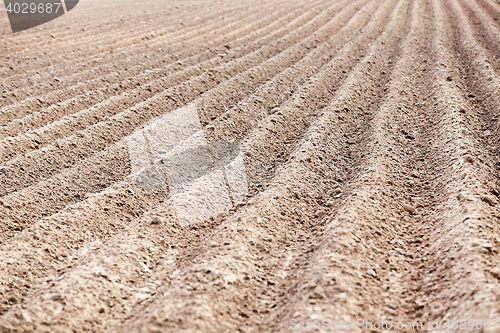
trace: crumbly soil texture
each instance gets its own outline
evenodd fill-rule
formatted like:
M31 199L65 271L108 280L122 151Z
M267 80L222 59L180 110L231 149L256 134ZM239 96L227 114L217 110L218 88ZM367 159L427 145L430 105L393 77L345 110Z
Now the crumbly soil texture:
M331 331L337 322L424 323L420 331L430 331L428 323L437 321L442 332L447 321L470 332L500 332L500 279L500 2L493 0L215 0L211 1L83 0L70 13L43 25L12 35L5 11L0 12L0 332L293 332L311 322L315 331ZM231 142L242 151L249 193L231 209L195 224L180 224L169 188L150 189L139 186L133 174L127 138L144 124L186 106L195 106L208 143ZM360 325L359 332L392 331L382 328ZM399 331L417 332L407 325Z

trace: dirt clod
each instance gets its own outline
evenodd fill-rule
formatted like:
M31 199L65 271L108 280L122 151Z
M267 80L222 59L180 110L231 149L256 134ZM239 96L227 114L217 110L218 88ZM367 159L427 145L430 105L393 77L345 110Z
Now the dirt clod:
M413 215L416 214L416 208L413 206L408 204L404 204L403 206L403 210Z
M151 220L151 224L157 225L163 223L163 219L161 217L157 216L156 216Z
M492 244L490 243L486 243L482 244L482 247L488 250L488 251L492 251Z

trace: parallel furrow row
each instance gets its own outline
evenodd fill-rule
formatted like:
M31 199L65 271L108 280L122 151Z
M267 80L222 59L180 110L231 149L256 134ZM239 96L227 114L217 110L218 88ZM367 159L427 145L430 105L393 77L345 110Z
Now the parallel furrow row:
M248 5L239 6L217 11L209 10L205 17L193 21L197 23L193 27L184 29L176 29L168 28L153 30L154 26L143 24L139 30L133 28L132 39L130 37L131 33L124 31L117 25L117 31L108 31L107 29L102 32L90 34L87 43L85 37L77 38L73 35L71 39L72 43L68 45L64 44L59 45L59 39L55 39L55 41L50 44L55 50L47 54L51 57L61 57L61 59L52 59L48 62L46 57L40 57L35 53L24 50L18 55L12 53L7 57L6 72L13 71L18 74L14 76L4 78L2 81L10 80L15 83L13 79L25 77L27 73L32 76L38 71L47 70L54 71L61 71L60 66L56 66L53 61L55 60L64 61L70 61L76 65L80 62L87 63L91 61L106 60L110 55L109 48L98 44L104 44L105 38L112 39L109 43L124 53L118 52L118 58L129 53L133 54L142 53L150 47L161 42L170 42L169 38L174 37L174 40L182 35L201 38L197 34L203 34L223 25L227 24L226 19L221 20L221 17L228 16L228 21L231 22L233 18L244 17L243 13L247 10L250 15L256 11L256 7ZM89 56L86 52L84 46L97 45L98 48L103 50ZM82 50L79 52L73 52L62 57L61 52L57 51L57 48L68 48ZM33 62L37 63L43 61L44 63L38 65L35 70L29 72L29 67L35 66ZM279 8L275 4L267 8ZM21 64L19 60L24 60ZM138 46L138 43L143 45Z
M293 2L261 0L172 1L152 7L153 0L111 2L83 2L69 14L46 25L13 35L1 34L4 65L0 69L0 305L0 331L180 332L294 332L293 323L363 320L374 322L422 322L426 331L428 321L465 318L486 319L500 316L500 121L500 5L494 0L322 0ZM243 154L249 194L231 210L193 225L181 226L170 190L142 189L131 173L129 135L149 121L188 105L195 107L208 143L227 142L237 144ZM68 29L64 29L76 15L80 19ZM189 186L203 185L200 177Z
M133 184L132 184L128 181L126 185L120 185L119 189L123 189L120 192L120 197L116 198L118 202L114 202L117 204L120 200L119 200L123 195L123 200L126 200L125 197L130 195L128 191L129 186L130 187L134 188L134 190L132 191L136 193L137 189L135 189ZM117 210L113 203L108 203L108 206L106 216L111 215L118 214L123 216L124 213ZM84 230L88 230L89 225L88 224L85 228L82 224L81 229L82 235L86 235ZM105 194L99 196L99 201L103 200L107 200ZM102 214L104 212L97 212L93 211L95 212L88 215L90 216L94 213L93 218L96 218L95 214L98 213L98 214ZM93 207L99 208L102 204L94 203ZM345 12L348 13L352 11L352 9L350 9L346 8ZM82 202L83 207L87 207L88 203L87 202L83 203ZM328 32L331 33L331 32L332 31L327 29L325 32L328 36ZM50 219L58 219L61 217L55 216L54 217ZM116 222L114 221L110 221L112 223L121 223L120 221ZM65 232L59 233L61 232L57 232L57 234L64 234ZM141 198L139 196L138 201L140 202ZM109 221L109 220L109 216L105 219ZM47 224L46 220L43 224L45 225ZM52 234L52 231L51 233L47 233L47 235ZM87 217L82 218L87 220ZM122 208L117 208L123 210L123 206ZM35 227L32 229L36 229L36 225ZM29 230L25 231L29 233ZM367 15L369 14L365 14L363 15ZM337 21L333 21L331 22L335 22ZM74 230L73 226L72 229ZM56 237L55 234L54 237ZM339 24L338 22L337 25Z
M134 74L134 68L129 72L130 63L135 63L139 62L141 67L150 65L153 69L159 58L173 62L179 60L183 54L191 54L196 53L190 47L196 46L203 51L208 49L211 45L206 43L207 38L212 38L234 30L242 24L241 19L246 17L246 21L255 24L257 29L260 22L254 19L260 14L256 9L253 13L249 13L245 16L239 12L240 17L236 16L227 22L218 21L211 26L205 26L201 29L196 29L192 34L182 34L176 38L162 37L157 41L150 42L146 45L144 50L133 46L130 50L120 48L119 52L110 54L107 50L102 56L97 55L90 59L85 59L80 63L75 63L70 59L64 59L64 63L69 64L75 69L69 75L65 75L65 66L59 66L45 74L38 74L38 68L21 76L11 78L12 82L8 84L8 88L4 86L9 92L4 93L3 105L16 101L20 103L25 98L33 96L30 100L46 103L56 103L61 101L46 99L42 96L36 96L40 91L54 90L62 96L69 95L60 90L70 89L76 92L81 88L83 81L94 80L101 83L98 79L106 81L106 74L116 74L110 77L115 77L115 81ZM165 54L169 54L177 48L183 50L181 54L165 58ZM34 87L30 90L22 89L28 84ZM246 29L250 30L251 24L248 24ZM116 77L117 68L120 74Z
M26 135L22 135L15 138L7 138L0 142L3 162L15 156L40 148L53 141L64 137L76 128L83 129L101 121L106 117L112 116L167 89L215 67L221 65L231 59L242 57L265 43L269 42L282 36L285 31L298 28L302 20L308 20L308 15L297 20L293 20L277 31L273 30L274 24L263 28L244 38L239 38L233 42L227 43L231 50L226 50L223 57L214 56L213 52L208 52L184 59L182 65L166 65L160 70L151 71L127 81L110 86L119 92L123 89L129 89L122 93L103 100L87 109L83 108L89 101L85 94L80 99L84 105L80 105L73 100L50 107L46 111L30 115L8 124L4 128L11 131L21 130L26 131ZM43 126L35 131L28 131L31 126L35 128ZM278 23L287 23L288 20L278 20ZM103 91L93 91L93 95L101 93ZM138 88L133 88L142 83L143 85ZM164 75L170 71L174 74ZM63 117L65 113L72 114ZM110 89L104 88L105 93ZM47 127L42 125L48 123Z

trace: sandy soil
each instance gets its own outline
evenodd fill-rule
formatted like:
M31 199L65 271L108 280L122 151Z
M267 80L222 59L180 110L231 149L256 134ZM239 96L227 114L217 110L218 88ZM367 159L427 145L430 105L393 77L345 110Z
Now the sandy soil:
M5 12L0 17L0 332L293 332L289 321L301 322L358 320L404 322L469 319L500 319L500 4L493 0L321 0L108 1L82 0L74 10L53 22L12 35ZM179 222L169 189L142 189L133 176L127 139L141 124L188 105L195 106L208 143L226 141L237 144L243 152L249 190L248 196L231 210L187 227ZM500 332L500 324L494 329L466 329L471 332Z

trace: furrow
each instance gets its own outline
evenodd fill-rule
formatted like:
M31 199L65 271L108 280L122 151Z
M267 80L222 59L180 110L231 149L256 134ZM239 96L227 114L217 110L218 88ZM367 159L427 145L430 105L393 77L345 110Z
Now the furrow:
M493 236L499 231L494 222L499 210L493 208L484 198L488 195L492 185L498 182L491 167L491 157L485 155L486 151L477 138L478 131L477 122L470 122L472 118L479 117L479 111L466 94L460 73L461 66L454 51L453 34L449 16L445 14L444 4L434 0L433 5L436 16L435 53L434 84L430 85L435 92L429 102L434 104L435 111L432 117L435 123L428 142L430 153L433 177L428 187L441 190L439 197L430 197L426 229L415 229L414 233L421 241L421 256L414 264L420 267L419 275L423 280L416 296L416 311L424 318L443 321L456 318L480 316L486 318L498 316L498 305L489 272L498 260L492 261L492 256L487 249L479 246L487 242L499 243ZM442 309L446 309L446 316L442 315Z
M3 125L4 135L23 133L57 120L66 114L71 114L79 111L84 108L87 103L95 103L87 95L97 96L97 103L94 108L111 96L122 95L122 98L115 100L115 104L119 104L118 110L127 108L138 102L151 97L165 86L165 82L181 82L177 80L170 81L171 77L185 74L184 77L188 78L195 74L199 74L202 68L209 68L221 64L228 59L233 59L238 56L243 56L245 51L249 52L252 48L242 46L258 39L266 41L265 36L266 32L276 39L278 35L271 29L281 23L290 23L292 18L283 18L244 37L234 39L226 38L222 39L228 47L220 46L200 54L198 49L192 50L196 55L185 58L176 63L162 67L154 70L150 70L142 74L97 90L92 90L92 86L87 82L71 89L76 93L81 93L83 87L88 90L87 94L52 106L40 112L34 112L33 104L39 106L39 101L35 98L32 103L22 103L19 108L9 108L3 112L2 119L17 117L27 112L32 113L25 117ZM112 110L116 112L116 107L107 107L111 110L100 111L94 122L101 120L106 115L110 115ZM19 143L16 148L12 146L8 148L18 154L25 150L18 150ZM95 81L98 87L101 79ZM166 73L174 73L165 78ZM228 49L235 49L228 53ZM25 141L30 139L24 137Z
M500 5L498 0L277 0L203 0L158 2L154 0L81 1L76 9L58 19L20 33L10 34L7 14L1 14L0 51L0 235L0 332L282 332L339 330L338 324L354 322L347 328L362 331L445 331L463 320L469 331L500 331L499 325L492 329L500 311ZM137 174L139 146L131 140L144 128L145 153L154 154L156 142L149 134L162 135L161 120L195 108L202 137L193 136L173 148L167 145L160 154L190 158L182 151L198 139L207 141L213 172L196 178L197 156L181 176L195 177L189 184L173 184L168 165L164 166L165 189L144 189ZM236 147L244 163L245 191L238 200L227 168L222 188L212 181L220 168L217 149L225 144ZM217 210L217 203L228 201L230 209L188 226L179 196ZM217 197L215 188L228 190L229 198ZM398 323L414 325L400 330ZM173 131L185 131L181 124ZM438 321L436 330L428 325Z
M421 154L419 140L413 141L419 134L415 132L425 120L422 115L429 92L426 91L427 63L426 55L429 50L429 37L432 33L429 15L429 8L424 1L416 1L413 5L411 27L398 56L397 51L390 60L395 61L395 67L384 90L387 94L380 105L374 105L364 124L359 124L347 134L345 148L341 150L344 158L335 164L356 170L343 172L350 173L349 183L343 181L338 196L343 201L330 210L329 217L323 220L324 224L317 227L299 256L289 262L290 278L293 282L281 290L281 294L292 296L278 302L278 308L283 308L272 321L274 330L284 330L300 322L313 322L320 319L333 320L327 324L360 319L371 321L404 322L413 320L413 291L414 282L410 279L414 272L410 258L419 252L407 250L412 238L408 228L419 221L404 211L405 204L414 205L420 192L411 175L417 171ZM360 330L371 330L363 325ZM407 86L412 86L412 91L406 90ZM348 115L353 113L350 108Z
M202 34L221 27L221 25L226 25L226 20L220 20L221 14L227 14L236 12L237 16L229 17L230 20L241 18L242 9L244 13L245 6L237 8L225 9L223 11L215 12L213 18L199 19L195 27L189 28L185 28L181 27L178 31L174 31L168 34L164 34L161 29L153 34L152 33L153 28L149 26L143 26L144 32L148 31L146 40L147 42L144 41L144 37L137 36L137 34L142 32L137 30L134 34L133 41L125 44L123 38L119 39L119 36L115 35L111 32L106 33L113 38L118 38L121 44L113 46L118 47L128 52L139 53L144 49L147 49L151 41L155 42L156 39L164 40L171 36L179 38L186 34L194 38L198 38L197 33ZM94 61L107 54L110 52L103 50L89 57L86 53L82 52L81 54L73 54L68 58L64 58L63 61L73 60L73 62L77 59L87 58L85 62ZM29 53L23 52L20 56L27 60L34 58ZM17 63L8 65L14 68L11 70L23 70L26 72L26 68L19 68ZM47 63L46 69L60 69L60 67L52 65L54 63ZM22 73L10 78L11 79L17 78L27 74L33 75L35 72ZM100 41L93 36L94 38L87 44L99 43ZM79 45L81 45L79 49L83 49L82 40L78 39ZM143 45L138 48L133 46L138 42ZM66 47L72 48L70 45L60 45L59 47L67 48ZM50 56L60 56L56 51ZM17 55L13 54L8 57L15 59ZM126 33L125 32L124 36L131 35ZM250 11L250 13L254 13L256 11ZM131 50L126 50L128 46ZM156 38L149 41L152 37ZM205 20L209 19L209 23ZM38 67L38 71L42 69ZM72 57L78 57L76 59Z
M331 146L344 138L343 134L361 125L366 111L377 99L375 91L383 89L382 72L391 68L388 62L399 37L385 33L381 40L372 43L370 55L361 62L364 66L359 65L345 85L338 92L332 106L325 109L322 117L307 133L290 162L273 181L273 185L257 196L221 224L208 240L197 249L188 266L184 262L181 269L171 275L166 286L156 292L158 297L121 330L138 331L145 326L153 330L184 329L194 329L212 331L229 331L236 326L247 331L259 331L266 330L262 320L276 304L279 290L275 292L266 286L284 283L284 276L280 276L284 264L288 261L296 243L302 244L308 228L317 223L321 214L318 210L324 210L325 198L335 193L330 180L337 178L340 168L333 163L338 151ZM405 23L404 10L410 4L406 3L397 7L397 15L393 18L390 31L395 34ZM357 83L366 81L366 75L370 71L374 77L369 88L360 90ZM353 99L364 101L365 107L354 107L352 112L344 112L345 108L355 103ZM375 70L375 58L388 67ZM292 212L286 207L297 207ZM259 260L265 256L266 262Z
M216 142L220 141L237 142L243 139L249 130L253 129L264 117L269 118L270 124L285 121L276 117L269 117L277 112L282 116L281 108L295 107L299 109L305 106L305 101L313 103L320 100L329 92L318 90L321 85L326 85L325 80L330 87L341 78L352 65L362 49L362 45L370 41L379 31L377 30L385 18L377 16L367 25L368 16L373 10L372 6L378 6L376 2L372 2L356 13L342 29L325 42L311 52L296 64L288 68L261 87L257 92L217 118L207 128L209 141ZM307 90L300 87L307 82ZM297 119L293 119L291 123L296 123ZM335 55L341 49L341 54ZM357 35L362 29L361 36ZM303 117L297 114L296 118ZM316 76L317 71L322 72ZM350 61L345 59L354 59Z
M175 14L178 20L182 20L183 16L192 20L198 11L205 12L210 11L214 13L213 9L205 6L197 6L193 3L180 6L171 2L169 7L156 8L155 15L151 15L151 11L146 11L132 15L126 12L132 7L125 4L119 9L112 5L107 7L105 3L98 4L101 6L90 5L90 8L85 6L79 6L80 17L85 18L85 22L76 21L74 27L82 31L83 38L88 38L93 36L105 26L111 27L117 29L121 26L122 30L127 31L132 31L137 25L144 25L148 22L147 18L164 15L166 11L170 11ZM10 49L20 51L24 47L15 42L24 37L30 45L39 40L41 35L45 32L47 26L41 26L26 32L14 35L9 34ZM61 29L58 35L61 39L66 37L65 41L71 40L72 31L63 31L71 29ZM116 15L109 20L103 18L110 15L103 14L112 9ZM124 27L122 22L126 17L129 20L128 25ZM53 22L62 23L70 16L73 16L74 11L71 15L67 16L64 19ZM224 4L224 1L214 2L218 5ZM190 9L189 14L183 10ZM44 45L41 41L37 46ZM57 24L62 27L65 24ZM87 23L94 23L89 26Z
M56 243L61 244L58 242L65 242L64 237L60 237L57 241L54 235L62 235L67 232L50 232L52 239L52 243ZM20 238L23 239L29 239L31 242L31 237L27 235L29 235L30 230L36 230L36 226L34 229L27 229L23 232L23 236L16 237L16 244L20 242ZM114 205L108 204L108 215L116 216L117 214L115 207L109 207ZM378 22L379 19L383 21L384 13L383 11L382 13L378 13L374 21ZM368 7L363 13L356 16L365 16L365 20L369 14ZM85 235L86 228L77 228ZM387 11L390 8L389 5L385 5L383 10ZM370 10L374 9L375 4L370 4ZM66 251L65 256L68 257L72 257ZM127 186L120 186L124 189L127 189ZM363 40L358 41L358 43L362 44ZM371 27L370 31L374 31L373 27ZM99 219L95 216L94 214L94 219ZM59 246L59 248L64 248L64 246ZM18 275L20 274L12 274L11 271L11 275ZM94 163L97 164L105 164L103 163ZM97 207L101 206L96 204L96 208ZM48 225L47 221L44 223ZM38 270L43 271L42 268ZM127 193L123 194L127 196ZM82 205L86 205L83 202ZM58 222L57 225L61 225ZM118 215L120 214L118 211ZM58 216L58 214L54 216ZM53 225L52 223L49 225ZM102 214L101 212L98 213ZM19 272L19 266L18 268Z
M472 95L469 96L473 103L489 103L495 105L500 105L500 76L493 67L493 62L489 56L491 54L478 43L473 31L468 23L463 25L453 25L452 30L456 41L455 48L460 56L463 66L472 66L476 72L472 76L475 80L472 85L481 87L481 94L483 95L481 99ZM448 10L449 14L461 20L461 22L468 22L462 8L454 1L451 5L454 11ZM499 113L494 108L494 112Z
M146 53L137 48L133 48L133 56L123 50L115 56L106 51L104 63L93 59L87 59L81 64L72 64L73 71L68 75L63 75L67 68L59 66L57 70L46 74L33 76L31 72L26 79L17 76L9 86L4 83L4 105L11 103L15 100L21 103L26 97L29 101L41 103L45 105L60 102L60 96L67 96L68 92L64 90L70 89L75 94L85 81L94 80L95 84L101 85L106 78L105 74L111 74L110 78L116 82L125 75L134 74L120 69L129 67L129 63L139 61L148 63L154 66L158 51L155 46L148 42ZM204 51L208 49L207 38L231 31L240 27L242 23L235 18L235 22L220 27L221 23L214 23L215 27L204 27L205 31L195 31L194 36L188 35L174 39L162 37L170 42L165 51L165 42L159 41L158 46L162 47L160 53L161 57L173 48L182 46L183 54L192 54L193 50L187 51L192 47L197 47ZM246 20L258 26L259 22L255 22L254 16L259 15L259 10L254 13L247 13ZM41 91L51 90L55 91L47 96L37 96ZM28 84L36 87L27 91L22 88ZM177 61L178 57L170 57L170 61ZM251 25L246 25L247 30L251 30ZM66 64L71 60L65 59ZM15 95L15 99L8 98ZM145 65L141 63L140 68ZM117 69L121 70L116 73Z
M380 16L384 11L378 13L370 24L364 27L361 34L352 38L320 71L305 82L291 98L275 108L273 104L267 106L258 95L252 100L243 102L231 112L222 116L208 127L210 141L237 141L244 137L245 128L253 128L258 122L258 127L243 141L253 143L248 145L242 143L249 157L247 163L247 176L255 193L263 189L265 183L269 181L277 170L278 165L290 159L289 153L295 149L295 144L301 137L306 129L311 125L333 97L335 90L341 87L346 76L360 59L365 56L364 50L380 32L380 26L383 26L387 17ZM331 40L332 46L342 44L343 33L349 33L348 26ZM262 108L268 108L268 112L264 113ZM293 124L286 127L282 124ZM292 92L297 89L292 86ZM245 114L245 119L239 114ZM254 118L247 115L256 115Z
M262 59L270 58L299 42L301 38L311 34L319 28L315 24L323 25L327 23L330 15L334 14L329 11L325 11L311 20L297 30L291 32L277 41L267 44L245 56L225 63L218 68L211 69L188 81L159 93L151 98L113 116L93 126L52 145L33 152L29 155L17 158L6 163L0 171L5 177L0 176L0 182L4 185L0 192L4 195L30 185L45 178L59 169L68 167L86 156L102 149L128 134L135 128L145 121L189 102L202 93L220 84L231 77L262 63ZM250 88L261 74L255 80L250 77L248 82L238 81L238 77L231 80L226 84L236 84L244 90L233 90L233 93L243 94ZM23 169L24 178L7 179L11 173ZM224 107L222 101L218 101L220 107ZM231 99L230 93L225 99ZM333 8L340 7L337 3ZM31 168L33 172L27 171ZM53 162L57 161L57 165Z
M188 29L184 28L184 22L178 32L174 32L172 36L179 34L189 33L194 36L198 35L203 35L203 31L210 31L210 26L216 27L225 24L226 19L224 17L221 21L221 15L214 15L217 16L211 20L214 21L210 24L203 24L204 20L196 19L192 21L197 22L197 26L201 26L202 30L190 28ZM151 30L157 30L150 26L145 26L145 31L148 31L144 38L140 37L133 37L139 39L125 45L113 45L116 47L121 46L122 50L124 46L131 47L131 51L135 53L139 53L143 50L146 50L153 45L151 42L155 42L155 44L159 44L155 39L151 40L152 36ZM279 3L270 4L268 3L264 6L262 6L261 10L268 10L276 7L279 11L282 9ZM239 15L245 12L246 7L233 8L228 13L236 12ZM103 51L92 56L87 60L95 60L109 52L110 51ZM156 38L164 39L169 36L163 36L161 29L160 31L155 31ZM133 47L138 43L142 44L141 47ZM234 19L235 17L230 17L230 19ZM57 68L52 65L52 68ZM238 18L242 16L235 16ZM244 19L247 20L248 16ZM111 32L110 35L114 35ZM95 44L95 41L91 42Z
M23 50L18 54L14 53L12 49L7 59L13 62L11 65L12 69L6 67L11 71L17 71L19 67L13 67L18 64L17 60L24 60L23 66L35 66L30 62L39 60L45 62L37 65L39 65L38 71L45 69L55 69L58 67L45 60L47 59L37 57L35 53L30 53L30 51ZM232 11L228 9L211 13L212 15L204 19L194 20L198 23L193 27L186 27L177 25L177 31L172 31L170 34L174 36L185 33L191 33L193 31L202 27L206 28L211 26L214 27L220 26L220 24L225 22L220 22L220 14L227 13L234 13L234 7ZM105 54L105 52L101 51L89 57L90 56L84 52L85 48L74 46L82 44L70 45L54 45L51 40L42 39L47 45L52 46L73 49L70 60L74 60L86 57L89 59L95 59ZM88 39L87 37L94 38L87 43L99 42L98 36L107 36L112 38L113 34L118 32L106 30L97 33L95 32L88 36L80 34L78 40L81 43ZM26 68L22 68L26 73L21 72L12 76L4 78L2 82L10 79L14 79L17 77L21 77L26 74L35 72L28 72ZM141 29L147 30L148 28L151 35L152 26L141 24ZM49 56L60 56L57 51L53 51L49 50ZM141 41L141 48L145 48L143 41ZM141 32L140 30L132 35L137 36L136 34ZM58 38L54 38L54 42L58 42ZM73 35L73 43L75 43L75 39ZM129 51L135 51L132 47ZM136 29L135 25L132 29ZM81 52L76 53L77 50ZM132 45L126 45L131 47Z
M3 207L0 211L7 223L4 227L11 231L4 234L10 237L26 223L30 223L34 219L39 218L40 214L47 210L52 214L68 202L81 200L81 193L98 191L121 178L129 172L129 164L127 156L118 158L116 146L112 146L112 150L108 151L103 147L104 152L99 155L109 159L107 163L99 162L89 164L88 160L82 159L70 174L78 178L83 175L88 175L89 179L83 184L70 184L74 182L66 176L62 177L63 182L59 176L42 184L38 184L21 191L2 198ZM213 110L223 110L225 105L230 105L246 95L246 91L256 89L248 83L252 82L257 86L266 80L266 75L279 72L281 68L286 67L294 57L300 57L308 52L301 51L312 47L322 39L327 39L329 31L323 31L322 36L318 35L304 40L293 47L294 52L284 52L270 59L257 67L220 84L217 88L194 101L198 105L207 105L211 100ZM47 149L45 148L27 155L25 160L35 166L40 173L40 163L52 160L47 157ZM64 154L80 149L78 147L87 148L88 143L72 145L71 141L58 144L62 152L54 145L53 152ZM74 139L89 142L95 142L97 136L84 131L82 135L74 136ZM28 209L23 203L27 195L37 202L37 205L33 205ZM170 98L170 109L184 105L185 101L177 102ZM48 190L58 200L48 201L44 199ZM19 159L7 163L8 167L16 166L26 168L20 163L16 163ZM350 10L345 10L346 15L351 13L355 8L359 8L360 4L353 4ZM38 153L44 160L38 160L33 156ZM202 120L210 116L199 114ZM85 166L88 171L82 171L80 166ZM177 96L180 89L171 92ZM113 165L108 169L100 166ZM127 120L122 122L130 124L131 120ZM223 93L226 88L223 98L218 93ZM56 187L53 182L62 184ZM144 103L146 107L154 103L149 104ZM111 133L114 131L107 131L103 133ZM199 91L194 93L199 96ZM105 140L108 136L102 136ZM141 125L138 121L137 126ZM57 156L53 157L58 160Z
M171 39L168 35L164 36L158 32L153 33L156 37L152 39L153 34L144 41L140 41L140 48L133 44L129 45L129 49L123 45L113 45L122 52L111 53L107 50L96 54L90 57L84 55L84 61L80 64L72 62L74 68L77 73L81 71L88 72L89 65L94 66L99 63L98 59L105 60L104 65L108 64L108 70L113 70L113 63L119 60L123 62L133 60L131 56L138 57L144 56L151 52L150 49L155 49L159 47L163 47L170 45L173 51L181 46L186 47L190 45L183 45L183 40L188 41L192 39L193 41L197 40L204 43L207 40L202 36L209 37L218 31L222 33L229 31L228 25L242 24L237 19L245 18L243 21L251 21L256 10L247 13L246 18L239 10L237 16L229 18L231 20L216 20L210 25L202 25L193 31L185 31L182 28L177 34L181 34L176 38ZM52 81L54 75L59 77L64 74L58 72L62 71L61 66L57 66L51 65L52 70L47 74ZM29 74L30 78L34 76L35 72L21 74L24 75ZM63 82L56 83L59 85L65 84L63 79ZM67 62L72 59L64 59L63 61ZM13 83L18 82L20 77L16 77L17 80ZM42 80L44 76L37 75ZM209 35L205 35L208 31ZM40 68L35 71L40 71Z
M143 192L148 192L134 186L133 180L129 179L126 183L115 186L104 193L79 204L66 212L62 212L50 218L54 223L40 222L44 225L28 232L18 240L26 244L24 249L43 257L51 265L34 263L44 274L35 277L22 274L24 267L20 267L20 274L15 276L16 282L30 279L30 284L41 286L39 291L27 290L27 300L17 294L6 294L9 300L22 301L24 310L16 306L0 317L0 327L7 331L15 326L40 331L46 331L71 327L77 330L91 330L95 332L108 332L131 315L131 310L153 294L165 277L162 271L177 263L181 254L213 231L214 226L213 222L202 223L192 228L182 228L176 221L172 203L167 199L160 203L156 199L152 202ZM108 206L122 205L124 191L128 193L133 205L125 204L131 215L136 212L142 216L137 219L119 219L109 215L113 228L100 231L94 215L85 213L76 215L77 211L94 211L95 207L104 203ZM62 249L74 242L85 243L83 247L71 246L73 254L67 257L67 249L60 252L46 251L44 245L29 240L28 237L46 237L51 244L56 244ZM79 308L78 315L71 317L58 315L58 309L62 306L57 303L46 306L48 302L61 301L69 306ZM74 233L70 225L76 218L89 226L91 231L80 235ZM159 227L150 223L154 216L162 216L166 223ZM100 240L92 240L103 231L109 232L109 239L104 242ZM97 293L93 290L96 282L112 293ZM30 322L16 319L22 313L31 313ZM145 208L151 207L152 203L157 204L156 208L141 215ZM72 285L76 280L81 286L76 293ZM60 294L59 291L68 288L73 290L67 294ZM111 285L117 286L118 294L111 291ZM103 319L97 322L92 319L96 315ZM66 239L62 235L61 229L66 229ZM119 267L126 270L123 272L114 271ZM50 313L53 319L49 319L44 315ZM101 258L102 253L106 253L106 259ZM39 298L43 294L51 296ZM122 244L129 244L126 249ZM48 290L58 288L55 292ZM56 224L62 227L55 229ZM136 210L139 203L140 210ZM34 313L32 306L36 308Z
M478 2L488 14L494 21L493 23L498 27L500 27L500 8L499 4L495 3L494 1L484 0L479 0Z
M0 111L1 117L4 121L18 118L24 114L29 114L34 113L48 104L61 102L58 98L62 95L68 99L68 95L79 93L86 90L93 91L91 83L97 87L104 84L105 87L99 89L106 89L108 85L115 87L111 84L116 81L115 85L123 84L125 80L130 80L130 76L139 75L154 77L168 72L168 67L178 70L189 65L194 65L204 60L208 60L218 55L224 55L227 51L226 44L231 48L237 47L243 45L258 37L263 37L266 33L271 34L274 27L278 27L281 23L284 25L288 23L294 18L296 13L293 12L275 21L268 26L257 29L259 22L253 23L240 29L231 32L214 40L209 49L203 52L200 47L186 48L182 53L178 53L172 56L161 56L162 60L159 60L150 64L149 68L156 68L153 70L145 70L144 65L139 65L127 68L126 73L114 73L110 75L100 77L72 86L61 92L58 91L52 92L45 96L25 100L20 103L5 107ZM256 30L248 35L244 36L244 32L251 27Z
M467 1L461 5L465 15L467 15L468 20L466 22L473 32L474 38L476 40L477 46L484 49L488 56L489 62L496 72L497 76L500 71L500 56L498 55L500 51L500 30L492 22L491 18L487 15L484 12L475 2L470 3Z

